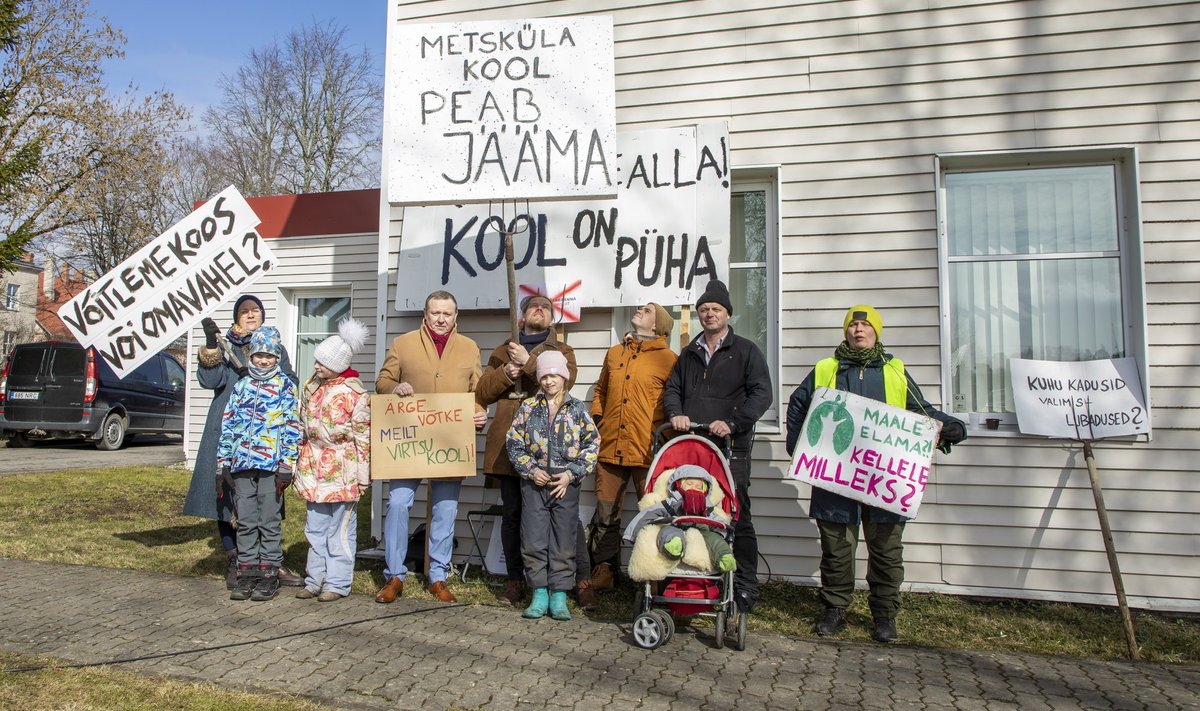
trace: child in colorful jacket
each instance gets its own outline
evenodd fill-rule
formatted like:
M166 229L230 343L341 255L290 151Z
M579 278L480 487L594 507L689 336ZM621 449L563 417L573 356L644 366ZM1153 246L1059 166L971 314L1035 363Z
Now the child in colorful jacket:
M221 433L217 451L218 477L233 489L238 522L238 581L229 599L265 601L273 599L278 594L278 571L283 561L280 502L284 489L291 483L301 435L296 384L280 371L280 359L283 349L278 329L263 325L253 333L250 344L250 363L248 375L237 382L223 413Z
M353 355L363 347L369 334L367 327L359 320L349 319L339 323L338 333L321 342L314 351L314 374L306 384L302 411L304 439L301 445L294 486L307 505L305 533L310 545L304 589L297 593L296 598L328 602L347 596L352 583L357 539L357 502L370 485L370 395L350 365Z
M579 522L578 507L581 481L596 467L599 450L599 435L585 404L567 392L568 365L564 355L557 351L544 351L538 358L536 369L540 391L522 402L507 433L507 451L514 469L520 477L522 502L521 525L522 555L529 587L533 592L532 601L523 614L526 618L539 619L548 611L555 620L571 620L565 597L576 580L575 559Z

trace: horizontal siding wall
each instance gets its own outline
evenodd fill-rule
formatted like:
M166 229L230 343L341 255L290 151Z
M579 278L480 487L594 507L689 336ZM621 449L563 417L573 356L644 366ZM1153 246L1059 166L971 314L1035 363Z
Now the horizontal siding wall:
M1200 2L1129 3L1125 0L1076 3L897 0L809 2L775 0L738 4L715 0L623 2L590 0L513 3L449 0L395 3L399 18L422 22L609 13L615 22L618 120L622 128L664 126L709 119L730 121L733 166L781 165L781 371L776 374L780 401L837 342L845 306L866 300L882 310L888 347L905 360L930 401L941 403L940 306L933 157L942 153L1110 145L1137 146L1146 280L1146 319L1155 432L1153 443L1102 443L1096 453L1127 590L1136 607L1200 611L1200 482L1195 475L1200 394L1195 375L1200 337L1200 239L1197 235L1200 187ZM919 519L908 526L907 581L916 590L1114 603L1086 469L1078 446L1013 436L975 436L948 457L939 454ZM754 451L753 495L760 546L772 575L809 583L816 581L819 554L805 487L780 480L787 463L781 434L759 434ZM604 346L615 334L610 313L587 313L569 337L581 344L578 396L597 374ZM504 338L503 313L464 317L464 333L477 328L485 350ZM393 270L402 222L394 210L388 259ZM390 336L416 323L393 316L387 320Z
M336 236L271 238L268 243L278 262L278 267L246 290L262 299L266 313L266 324L278 327L290 355L296 358L295 311L287 302L294 291L350 285L352 316L369 325L371 333L366 345L353 358L352 367L360 371L366 387L372 387L376 371L374 361L376 330L373 325L376 311L377 234ZM199 386L195 378L196 350L204 341L203 330L196 326L191 333L187 367L189 372L185 450L189 466L193 466L213 393ZM236 295L211 316L225 330L232 322L232 306L237 301ZM312 373L297 370L302 384Z

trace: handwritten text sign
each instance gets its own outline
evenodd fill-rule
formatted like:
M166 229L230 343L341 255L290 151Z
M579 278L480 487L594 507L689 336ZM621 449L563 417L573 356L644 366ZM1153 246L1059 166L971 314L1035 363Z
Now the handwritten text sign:
M788 477L866 504L911 518L915 517L923 496L935 446L941 427L939 420L891 406L879 401L819 386L814 394L788 473Z
M551 296L569 289L575 307L639 305L650 301L663 304L691 303L711 278L728 279L730 216L728 129L723 121L685 127L631 132L618 134L620 189L616 200L542 202L502 216L478 206L408 207L404 211L396 302L397 311L420 311L429 292L443 288L455 294L461 309L497 309L508 305L503 238L497 228L512 231L518 283L543 285Z
M392 204L437 204L519 199L610 197L616 193L615 95L612 20L606 17L555 17L522 20L427 24L400 24L389 33L386 94L387 196Z
M275 258L255 229L260 220L237 190L231 185L63 305L57 314L81 344L95 347L119 376L124 376L190 329L204 317L275 267Z
M1105 360L1065 362L1010 359L1010 367L1018 425L1021 432L1077 440L1095 440L1107 437L1148 433L1150 429L1150 419L1136 363L1132 357Z
M474 476L476 472L476 440L473 419L475 409L473 393L442 393L438 394L417 394L407 397L377 394L371 396L371 479L407 479Z

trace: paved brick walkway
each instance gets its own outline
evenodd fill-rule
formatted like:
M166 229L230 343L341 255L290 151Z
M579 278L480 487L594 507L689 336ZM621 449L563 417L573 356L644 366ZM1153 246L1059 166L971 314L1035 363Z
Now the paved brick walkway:
M707 634L682 633L657 651L643 651L628 640L627 625L576 619L568 623L523 621L515 611L490 607L441 606L426 600L402 600L384 607L361 595L326 605L285 596L269 603L231 602L217 580L0 559L0 649L26 655L45 654L80 663L140 657L120 668L239 687L286 690L338 707L371 709L522 708L588 709L733 709L1200 709L1200 668L909 648L791 638L751 632L745 652L714 649Z

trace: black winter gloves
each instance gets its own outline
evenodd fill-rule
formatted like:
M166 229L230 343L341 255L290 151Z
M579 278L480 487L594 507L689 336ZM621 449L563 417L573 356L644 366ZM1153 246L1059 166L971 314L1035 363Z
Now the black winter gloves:
M215 349L218 347L220 332L220 328L212 318L208 317L201 320L201 325L205 334L205 346L210 349Z

